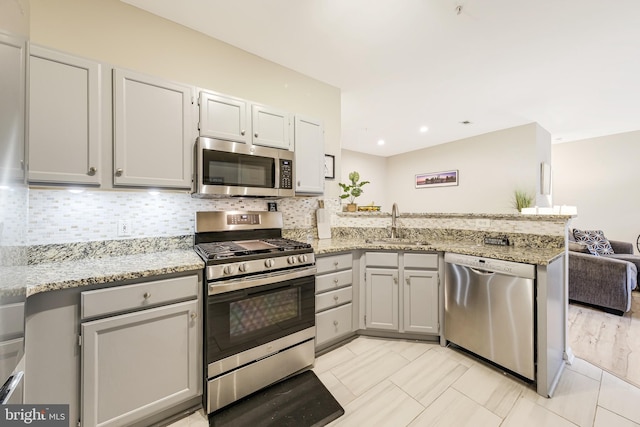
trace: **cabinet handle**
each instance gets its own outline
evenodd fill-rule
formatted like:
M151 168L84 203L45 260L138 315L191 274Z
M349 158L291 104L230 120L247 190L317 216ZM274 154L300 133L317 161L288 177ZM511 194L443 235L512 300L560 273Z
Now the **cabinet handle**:
M336 304L339 298L336 294L334 297L334 299L336 302Z
M398 283L398 279L399 278L395 277L393 279L395 285L399 284Z
M145 292L143 295L144 299L149 299L151 296L150 292Z
M339 262L338 261L334 261L334 263L333 263L335 268L337 269L339 265Z
M122 168L118 168L117 170L116 168L115 175L117 177L121 177L123 173L123 169Z
M339 281L336 277L333 281L335 285L338 285Z
M334 326L338 327L336 326L338 326L338 321L336 320L333 321Z
M96 174L97 170L95 167L91 166L88 170L87 175L92 176L94 176Z
M258 138L258 133L255 133L254 136L256 138Z
M246 130L241 130L240 134L243 136L244 136L246 132L244 131Z
M412 284L410 283L410 279L408 276L406 279L406 284L408 285Z
M190 318L193 320L195 320L197 317L197 313L195 312L191 312L190 314Z

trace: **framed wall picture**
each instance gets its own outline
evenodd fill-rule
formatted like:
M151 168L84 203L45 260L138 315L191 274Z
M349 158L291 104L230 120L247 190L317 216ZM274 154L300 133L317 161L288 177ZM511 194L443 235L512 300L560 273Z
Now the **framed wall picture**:
M428 188L446 186L457 186L459 178L458 170L451 170L447 171L428 173L417 174L415 177L415 188Z
M325 155L324 162L324 175L325 179L335 179L335 156L331 155Z

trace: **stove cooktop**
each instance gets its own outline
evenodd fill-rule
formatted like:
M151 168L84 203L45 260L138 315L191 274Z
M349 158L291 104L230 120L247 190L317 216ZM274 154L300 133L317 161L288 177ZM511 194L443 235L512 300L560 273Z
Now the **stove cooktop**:
M312 245L284 238L270 238L268 239L218 242L200 243L195 246L196 251L206 260L215 260L240 258L244 256L249 256L259 254L275 254L286 255L289 251L310 250Z

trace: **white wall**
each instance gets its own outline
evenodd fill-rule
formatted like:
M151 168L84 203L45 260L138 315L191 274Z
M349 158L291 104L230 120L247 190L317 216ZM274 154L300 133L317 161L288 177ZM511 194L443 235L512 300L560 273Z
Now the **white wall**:
M371 181L363 187L363 194L354 201L360 205L368 205L372 203L377 206L381 206L381 210L390 212L393 201L391 195L386 194L386 181L387 177L386 164L386 158L347 150L342 150L342 164L339 176L336 176L335 185L339 182L345 183L349 183L348 174L353 171L357 171L360 175L360 181ZM347 203L345 198L342 203Z
M539 150L538 146L540 129L539 125L534 123L494 132L391 157L387 161L386 193L392 195L402 212L489 213L515 213L512 203L514 191L520 189L536 195L539 173ZM444 171L454 169L459 170L459 185L431 188L415 189L415 174Z
M608 238L636 243L640 230L640 199L639 195L640 181L640 131L636 131L602 137L553 145L553 183L554 205L577 205L579 214L572 222L573 227L585 229L602 229Z

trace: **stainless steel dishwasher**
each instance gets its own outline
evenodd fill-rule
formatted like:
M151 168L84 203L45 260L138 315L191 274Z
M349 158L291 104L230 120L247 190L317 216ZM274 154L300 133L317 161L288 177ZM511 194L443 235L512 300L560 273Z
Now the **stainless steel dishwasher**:
M535 380L535 265L450 253L445 253L445 310L444 335L446 340L520 375L531 380Z

